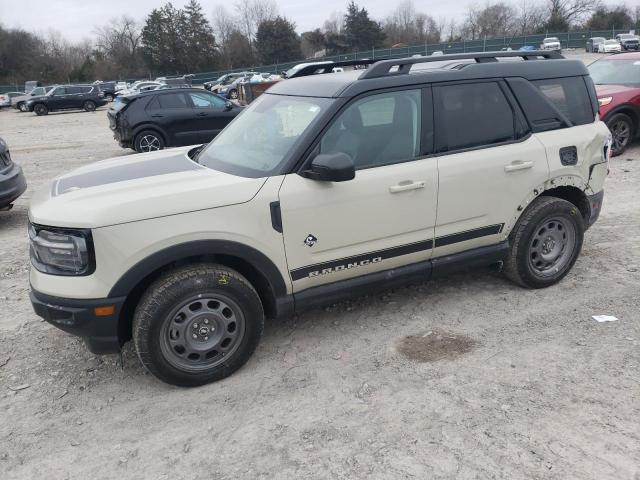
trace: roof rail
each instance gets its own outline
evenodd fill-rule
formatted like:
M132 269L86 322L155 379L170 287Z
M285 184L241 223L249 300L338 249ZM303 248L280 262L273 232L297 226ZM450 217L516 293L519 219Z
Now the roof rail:
M334 62L328 61L313 63L302 68L293 74L290 78L295 78L317 74L332 73L333 68L346 66L369 65L381 61L380 59L375 60L366 58L368 59L360 59L341 61Z
M416 64L454 60L462 60L473 59L477 63L497 62L497 58L520 57L526 60L533 60L541 58L548 59L563 59L564 57L555 51L502 51L498 52L485 52L443 55L423 57L414 57L398 59L382 60L375 63L360 75L358 79L367 79L383 77L389 75L408 74L412 66ZM392 67L398 67L397 71L391 72Z

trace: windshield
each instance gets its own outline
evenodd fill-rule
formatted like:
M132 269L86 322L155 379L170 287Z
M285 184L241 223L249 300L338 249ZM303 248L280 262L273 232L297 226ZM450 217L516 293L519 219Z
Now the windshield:
M334 100L327 98L284 96L263 94L222 131L199 155L198 162L206 167L239 176L258 178L277 174L293 149L310 127L331 104Z
M619 43L615 40L606 40L604 43L607 45L615 45Z
M636 60L601 60L593 63L588 67L589 72L593 80L596 85L609 85L607 84L623 85L640 86L640 61Z
M618 36L620 37L618 38L623 39L635 39L635 36L631 34L622 34Z
M544 43L554 43L558 42L558 38L554 37L550 37L543 40Z

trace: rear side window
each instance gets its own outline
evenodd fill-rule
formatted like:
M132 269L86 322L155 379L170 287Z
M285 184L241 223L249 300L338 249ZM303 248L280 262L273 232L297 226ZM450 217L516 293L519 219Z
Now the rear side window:
M592 123L595 117L593 112L591 100L585 83L582 77L566 77L562 78L540 80L532 82L550 101L563 114L575 125L582 125Z
M159 95L158 98L161 108L185 108L189 107L186 100L185 96L181 93L173 93L169 94Z
M485 146L510 141L516 139L516 121L513 110L498 84L493 82L442 86L436 89L436 125L437 151L448 151Z

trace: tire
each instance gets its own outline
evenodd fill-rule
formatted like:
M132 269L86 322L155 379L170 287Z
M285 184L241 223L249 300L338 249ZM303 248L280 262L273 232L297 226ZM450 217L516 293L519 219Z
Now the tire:
M105 97L105 100L108 102L113 102L114 98L115 97L111 94L107 94Z
M238 98L238 93L237 89L232 89L229 93L229 98L233 100L237 100Z
M33 111L37 114L35 115L41 116L48 115L49 111L46 105L42 104L35 104Z
M142 153L160 150L164 149L165 145L164 141L161 135L155 131L151 130L145 130L136 135L134 142L134 148L138 153Z
M95 102L88 100L83 103L83 109L88 112L93 112L96 110L96 106Z
M222 265L201 263L185 266L166 273L151 285L142 297L135 310L132 336L139 359L147 370L162 381L177 386L189 387L207 384L227 377L244 365L254 352L260 340L264 325L264 312L259 296L249 282L237 272Z
M25 102L20 102L18 105L18 110L21 112L27 112L28 110L28 109Z
M635 136L635 131L634 124L630 117L622 113L618 113L607 119L606 124L612 135L612 140L611 155L616 156L622 154L627 148Z
M556 197L542 196L535 199L524 212L509 236L510 246L509 253L504 263L504 273L510 280L525 287L534 289L548 287L560 281L572 268L581 250L585 229L583 217L579 209L568 201Z

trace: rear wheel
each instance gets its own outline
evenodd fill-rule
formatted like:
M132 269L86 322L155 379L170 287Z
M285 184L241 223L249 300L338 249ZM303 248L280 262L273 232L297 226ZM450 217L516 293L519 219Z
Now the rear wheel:
M536 199L524 212L510 235L510 251L504 265L504 274L513 281L529 288L543 288L557 283L568 273L574 264L581 250L584 232L584 223L581 213L577 207L568 201L554 197L543 196Z
M259 296L246 279L237 272L220 265L208 264L199 264L182 267L166 274L151 285L140 301L135 311L133 323L133 339L140 360L149 371L164 382L180 386L196 386L219 380L230 375L244 364L253 353L261 337L264 323L264 315Z
M115 99L114 98L112 94L107 94L105 97L106 101L111 102Z
M238 98L238 93L237 89L232 89L229 93L229 98L235 100L239 99Z
M36 106L35 104L33 111L39 116L47 115L49 112L48 108L43 104L37 104Z
M633 138L634 134L634 124L630 117L622 113L618 113L609 118L606 123L612 135L612 148L611 152L612 156L616 156L622 154L626 149Z
M92 112L96 110L96 104L92 101L88 100L83 103L83 109L88 112Z
M151 130L147 130L140 133L135 137L134 144L134 148L137 152L141 153L155 151L163 149L165 145L161 135L156 132Z

